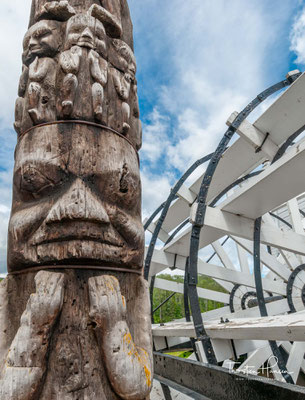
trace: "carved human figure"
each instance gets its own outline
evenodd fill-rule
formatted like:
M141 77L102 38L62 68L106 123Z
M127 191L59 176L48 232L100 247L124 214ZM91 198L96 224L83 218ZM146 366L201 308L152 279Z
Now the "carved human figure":
M135 77L136 71L136 61L133 52L127 44L121 40L115 38L112 42L112 51L110 54L110 61L112 61L114 65L110 70L116 92L119 99L118 107L121 111L122 127L122 134L127 135L130 129L131 103L134 103L131 97L137 96L136 93L137 90ZM137 106L137 111L132 113L139 115L138 104L132 104L133 108Z
M22 73L19 81L18 92L18 97L15 104L15 118L14 127L17 133L20 134L21 132L25 105L25 101L24 99L26 92L29 76L29 69L26 65L22 65Z
M80 71L81 64L80 63L84 48L88 53L87 58L89 65L90 74L93 81L92 86L92 99L94 116L98 121L102 122L103 105L104 95L104 88L107 82L108 76L108 64L105 59L106 55L106 34L105 29L102 23L88 14L79 14L69 20L67 26L66 33L65 50L60 57L60 64L62 69L65 73L63 84L63 91L62 112L65 117L69 117L72 115L75 98L79 84L78 75Z
M24 62L29 65L28 74L29 79L28 92L28 112L34 125L44 122L56 120L55 99L56 73L57 62L54 59L59 50L61 43L61 26L59 22L55 21L41 21L33 25L26 35L24 41Z
M8 251L8 271L15 271L31 266L58 263L73 263L91 265L100 263L141 270L143 258L143 229L141 221L141 199L139 169L136 151L126 140L111 132L87 129L80 125L70 127L51 125L46 127L40 127L28 133L20 139L16 149L16 159L14 173L13 205L9 228Z

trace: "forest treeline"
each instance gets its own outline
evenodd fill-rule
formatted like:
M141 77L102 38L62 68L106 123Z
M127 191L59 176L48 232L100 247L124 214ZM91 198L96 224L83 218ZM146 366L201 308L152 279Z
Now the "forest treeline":
M177 293L154 313L154 323L163 323L172 321L178 319L185 318L184 306L184 302L183 295ZM212 279L208 277L203 276L199 276L198 281L198 287L226 293L226 290L219 285ZM174 292L169 291L165 291L160 289L155 288L153 292L153 311ZM211 300L199 299L201 311L203 312L222 307L223 303L216 302ZM177 282L183 284L184 280L184 276L166 274L162 274L157 276L159 278Z

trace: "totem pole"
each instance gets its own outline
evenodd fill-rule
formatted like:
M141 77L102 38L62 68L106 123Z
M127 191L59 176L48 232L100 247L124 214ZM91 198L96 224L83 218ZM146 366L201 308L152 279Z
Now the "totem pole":
M152 377L152 349L150 331L150 309L147 285L142 276L144 236L141 220L141 194L138 152L141 146L141 126L139 115L136 77L136 64L133 52L132 26L126 0L63 0L57 1L33 0L29 28L23 43L23 66L15 112L15 126L18 136L15 157L13 188L13 202L8 235L8 276L0 285L0 400L110 400L115 399L140 400L149 399Z

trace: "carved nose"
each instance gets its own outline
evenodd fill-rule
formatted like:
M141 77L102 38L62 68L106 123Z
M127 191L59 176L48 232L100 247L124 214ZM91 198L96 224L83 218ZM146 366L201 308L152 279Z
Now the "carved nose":
M35 38L31 37L30 40L29 44L29 48L30 50L38 44L38 42Z
M84 183L81 179L77 178L69 189L52 207L45 221L48 225L55 222L79 220L95 222L101 224L109 224L110 222L108 215L102 203Z
M93 35L90 29L87 27L82 33L81 37L84 38L93 40Z

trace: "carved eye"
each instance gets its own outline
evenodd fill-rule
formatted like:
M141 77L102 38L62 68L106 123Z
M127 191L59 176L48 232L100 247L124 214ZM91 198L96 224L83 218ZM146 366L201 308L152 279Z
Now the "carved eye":
M20 187L21 192L27 192L35 198L45 189L54 186L54 182L53 182L34 167L29 165L23 172L21 176Z
M81 33L85 28L85 26L81 24L75 24L71 26L70 25L69 32L68 31L69 35L71 33Z
M40 39L51 34L52 32L50 30L46 29L40 29L36 31L33 35L35 38Z

